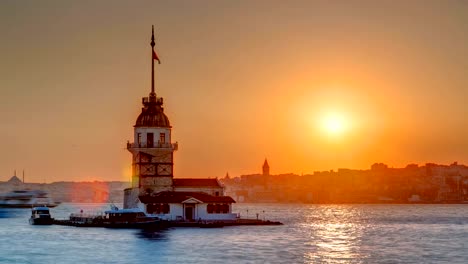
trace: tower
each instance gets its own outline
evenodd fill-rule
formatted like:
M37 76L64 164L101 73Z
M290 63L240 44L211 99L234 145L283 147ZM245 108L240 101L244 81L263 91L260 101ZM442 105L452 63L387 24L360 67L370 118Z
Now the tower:
M133 196L155 193L162 191L173 191L173 154L178 148L178 143L172 143L171 132L171 126L168 118L164 113L163 102L163 98L156 96L154 85L154 61L159 59L154 50L154 28L153 26L151 41L152 52L151 57L152 64L151 91L148 97L142 97L143 108L134 125L134 139L133 143L127 142L127 149L132 155L132 189L138 192L133 191Z
M263 176L269 176L270 170L269 164L268 163L266 158L265 160L262 168L263 170Z

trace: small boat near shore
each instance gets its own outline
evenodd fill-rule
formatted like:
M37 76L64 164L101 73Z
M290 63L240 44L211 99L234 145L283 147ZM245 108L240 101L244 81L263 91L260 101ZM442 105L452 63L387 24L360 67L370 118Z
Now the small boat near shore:
M115 207L110 210L105 212L106 216L103 221L104 227L115 228L147 228L158 227L162 222L158 217L147 214L139 208L123 209L119 209Z
M51 217L50 212L48 207L36 207L32 208L32 213L30 218L29 219L29 223L32 225L52 225L54 219Z

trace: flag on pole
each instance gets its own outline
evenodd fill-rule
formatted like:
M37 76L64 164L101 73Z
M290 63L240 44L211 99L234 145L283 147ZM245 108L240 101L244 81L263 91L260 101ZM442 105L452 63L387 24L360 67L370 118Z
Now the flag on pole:
M157 60L158 62L159 65L161 63L159 58L154 50L153 51L153 60Z

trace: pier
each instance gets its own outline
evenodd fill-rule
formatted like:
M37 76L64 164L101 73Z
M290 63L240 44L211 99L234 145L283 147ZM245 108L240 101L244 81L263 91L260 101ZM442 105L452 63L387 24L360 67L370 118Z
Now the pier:
M283 223L277 221L250 219L225 220L223 221L160 221L153 223L149 225L141 226L130 224L119 224L118 226L105 224L100 218L94 219L90 218L85 221L78 221L63 219L54 219L53 224L56 225L68 226L81 227L97 227L120 228L150 228L154 229L161 228L192 227L209 228L219 228L227 226L272 226L283 225Z

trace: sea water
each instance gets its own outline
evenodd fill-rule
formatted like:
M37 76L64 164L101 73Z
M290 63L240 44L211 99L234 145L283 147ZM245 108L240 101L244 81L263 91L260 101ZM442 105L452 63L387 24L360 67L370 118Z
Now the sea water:
M284 222L283 226L244 226L217 228L174 228L153 232L129 229L83 228L64 226L33 226L28 224L29 209L0 209L0 263L169 263L468 263L468 205L321 205L299 204L243 204L239 203L234 205L234 211L240 213L242 218L253 218L266 219ZM86 213L104 211L110 207L105 204L62 204L50 210L54 218L66 218L70 213L82 210Z

